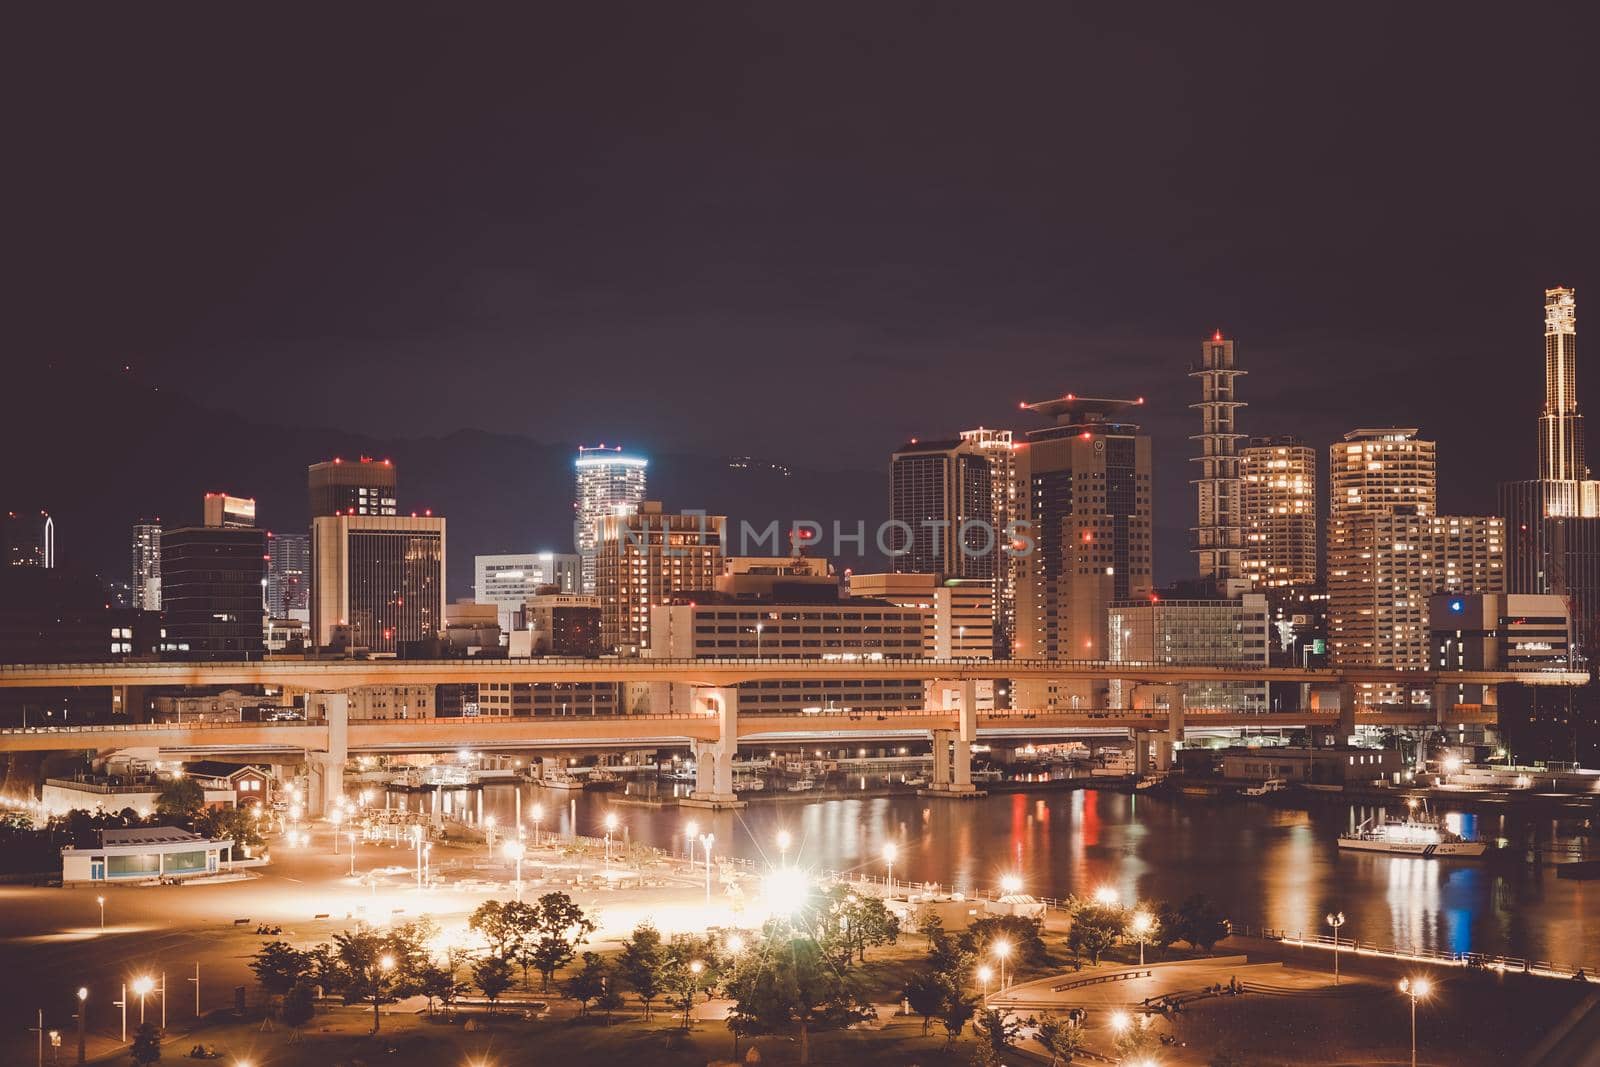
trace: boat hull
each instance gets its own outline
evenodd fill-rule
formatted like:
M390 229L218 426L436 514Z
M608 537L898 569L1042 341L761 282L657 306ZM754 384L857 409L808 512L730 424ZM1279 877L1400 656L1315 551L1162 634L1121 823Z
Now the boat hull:
M1487 844L1479 841L1439 842L1412 842L1369 840L1341 837L1338 841L1339 848L1347 850L1428 858L1477 858L1483 856L1487 849Z

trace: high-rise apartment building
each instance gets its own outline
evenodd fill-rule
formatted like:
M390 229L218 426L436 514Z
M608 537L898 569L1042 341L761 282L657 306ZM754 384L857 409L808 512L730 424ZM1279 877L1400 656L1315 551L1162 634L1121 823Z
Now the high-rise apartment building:
M1245 593L1234 597L1189 598L1167 594L1114 602L1108 616L1108 657L1112 662L1182 666L1235 665L1257 668L1269 665L1268 604L1264 593ZM1254 712L1267 711L1267 684L1262 682L1182 682L1178 686L1185 708L1214 708ZM1133 684L1119 679L1113 683L1110 704L1121 708L1138 704ZM1233 591L1227 586L1218 592Z
M1189 374L1201 382L1201 401L1190 406L1201 413L1202 432L1190 438L1199 445L1199 455L1191 458L1200 465L1200 475L1195 481L1197 497L1197 521L1193 531L1196 561L1200 578L1221 588L1229 581L1244 576L1243 554L1244 550L1238 442L1244 435L1236 432L1236 415L1244 403L1236 399L1236 379L1247 372L1236 367L1234 344L1218 331L1202 345L1201 361Z
M264 653L264 620L263 593L267 571L266 531L251 527L203 526L164 530L161 535L161 601L165 628L164 651L178 659L226 661L260 659Z
M624 453L620 446L612 448L603 444L595 447L580 446L575 461L574 544L581 561L581 593L593 595L597 592L596 562L600 540L599 523L605 517L626 515L637 510L645 496L648 459Z
M269 561L267 595L268 614L274 619L309 618L310 596L310 540L306 534L280 534L268 532Z
M1054 425L1029 432L1016 452L1017 502L1028 528L1017 551L1019 563L1013 655L1020 659L1105 659L1109 604L1150 594L1152 582L1152 499L1150 438L1125 417L1144 402L1085 398L1070 394L1057 400L1023 405L1023 409L1054 419ZM1066 685L1017 683L1014 707L1052 707L1072 699L1082 704L1105 696Z
M1436 515L1435 444L1417 439L1415 428L1356 430L1332 446L1328 545L1329 653L1333 665L1424 670L1429 662L1428 598L1437 593L1497 593L1505 591L1505 527L1500 517ZM1415 696L1402 685L1364 686L1364 703L1409 703Z
M47 511L40 511L35 514L10 512L0 517L0 562L7 566L29 566L49 569L55 567L55 533L53 520Z
M338 515L373 516L397 516L397 471L389 459L377 460L363 456L355 461L346 461L341 458L311 465L308 469L308 490L310 514L313 518Z
M1316 450L1294 437L1252 438L1239 454L1239 483L1243 536L1242 563L1244 575L1256 589L1307 588L1318 581L1318 523Z
M161 547L162 527L157 523L141 523L132 526L131 559L130 606L147 611L161 611Z
M1586 463L1584 428L1576 397L1576 328L1575 293L1571 288L1559 287L1544 291L1545 384L1544 405L1538 421L1538 478L1500 485L1500 510L1506 521L1508 544L1508 589L1514 594L1556 594L1567 599L1571 620L1574 663L1592 662L1600 620L1600 481L1590 479Z
M1020 516L1017 498L1016 455L1017 445L1013 431L979 428L960 432L960 439L989 460L993 518L997 537L994 589L994 648L996 657L1006 658L1010 656L1011 636L1015 627L1015 601L1019 567L1018 560L1006 549L1012 522Z
M650 607L674 602L681 594L713 590L722 571L727 518L698 512L665 513L659 502L643 501L635 511L610 514L599 519L596 564L596 581L602 609L602 646L627 653L639 653L649 647L651 636Z
M207 492L204 499L203 524L208 527L248 528L256 526L256 501L252 498L242 498L219 492Z
M319 647L364 648L377 653L395 653L400 644L436 638L444 626L446 546L446 519L432 516L353 515L318 516L312 519L311 550L313 565L311 616L313 638Z
M544 587L554 586L559 593L576 594L581 582L581 561L577 555L548 552L475 556L474 598L477 603L497 605L500 629L508 633L517 627L516 621L526 602Z
M896 451L891 458L891 517L898 529L889 542L892 550L902 553L893 557L894 570L907 573L940 574L952 577L994 579L997 570L996 561L1002 547L997 543L992 465L988 456L962 438L931 441L911 441Z

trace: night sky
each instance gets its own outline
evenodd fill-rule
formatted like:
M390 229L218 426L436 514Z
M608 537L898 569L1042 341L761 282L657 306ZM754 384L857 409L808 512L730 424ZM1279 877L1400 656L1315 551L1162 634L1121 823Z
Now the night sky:
M1440 441L1443 509L1492 510L1495 480L1532 475L1541 368L1542 288L1577 286L1581 329L1599 300L1596 9L1582 6L1332 5L1171 6L1072 8L1065 4L648 4L515 7L112 5L12 12L7 167L13 373L128 367L133 380L266 423L400 437L479 429L551 442L622 441L654 452L747 453L808 468L884 469L897 442L978 424L1023 426L1016 403L1062 394L1145 395L1157 447L1159 524L1178 531L1191 514L1188 364L1215 327L1238 339L1247 433L1297 432L1320 446L1355 425L1415 425ZM1161 576L1188 573L1181 540L1166 539ZM1600 367L1580 372L1585 407L1600 413Z

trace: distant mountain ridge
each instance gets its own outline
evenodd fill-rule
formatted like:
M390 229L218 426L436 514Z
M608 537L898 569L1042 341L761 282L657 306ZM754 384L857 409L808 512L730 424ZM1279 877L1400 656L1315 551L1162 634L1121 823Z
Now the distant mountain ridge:
M219 411L121 377L90 377L44 372L20 383L0 424L4 468L0 475L0 508L49 510L57 522L57 555L63 566L100 572L107 580L126 580L130 569L130 527L140 518L158 518L168 527L200 523L203 493L221 491L256 498L260 524L270 530L300 532L308 527L305 467L326 458L367 456L392 459L398 468L400 509L446 516L450 597L470 597L474 554L543 550L572 551L574 443L544 443L519 435L464 429L440 437L383 439L331 429L287 426ZM730 516L730 541L744 520L759 530L772 521L816 520L830 531L835 520L851 531L866 523L866 555L838 558L840 567L879 569L885 564L873 545L873 530L887 517L888 477L881 471L819 471L740 455L717 457L654 451L646 440L624 442L650 458L649 495L670 510L697 509Z

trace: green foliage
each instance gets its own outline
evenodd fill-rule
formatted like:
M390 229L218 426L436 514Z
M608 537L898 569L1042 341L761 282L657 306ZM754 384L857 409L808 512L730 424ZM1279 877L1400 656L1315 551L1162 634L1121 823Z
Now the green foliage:
M1159 1046L1159 1039L1150 1025L1151 1020L1149 1016L1134 1016L1134 1023L1119 1033L1112 1044L1119 1061L1131 1061L1143 1058L1158 1050Z
M525 968L530 965L542 974L542 989L548 990L550 979L554 972L574 959L577 947L596 929L595 924L566 893L552 892L542 896L530 910L529 928L518 943L518 959Z
M176 779L156 798L156 810L164 816L186 820L194 819L205 808L205 799L204 790L200 783L193 778L185 776Z
M900 932L899 921L888 909L884 901L879 897L861 894L844 885L835 885L823 892L812 910L812 929L819 942L841 957L841 964L848 967L852 956L864 963L867 947L894 944Z
M345 1004L372 1004L374 1033L380 1028L380 1007L417 991L417 977L428 960L424 943L434 930L431 920L419 920L393 929L385 935L366 925L334 935L332 962L337 970L339 988Z
M283 1022L291 1027L298 1028L310 1022L315 1013L315 993L311 983L304 981L300 981L293 985L284 996L280 1007L279 1016Z
M611 1021L612 1013L623 1006L624 1001L619 984L614 974L608 971L605 975L602 990L595 998L595 1007L605 1013L605 1020L608 1025Z
M263 820L256 818L252 808L216 808L201 811L194 818L193 831L211 839L232 839L238 849L248 848L257 854L265 846L265 836L262 830Z
M974 1023L974 1027L981 1039L999 1056L1007 1052L1019 1037L1023 1027L1022 1021L998 1008L987 1008L977 1013Z
M485 939L491 952L502 958L509 959L516 955L518 946L529 934L533 926L533 909L528 905L515 901L486 900L472 912L467 926Z
M284 941L271 941L263 945L253 957L249 965L264 991L273 995L285 995L296 985L312 975L313 958L310 953L299 951Z
M861 996L850 973L838 966L815 936L795 929L789 922L775 920L767 923L759 949L743 954L728 982L726 993L735 1002L727 1017L730 1028L738 1035L798 1032L801 1063L810 1063L810 1035L813 1031L842 1028L876 1015L873 1008Z
M1183 938L1202 952L1210 953L1216 943L1231 935L1231 925L1214 903L1202 895L1197 894L1187 899L1180 907L1178 913L1183 932Z
M1124 931L1126 924L1126 916L1122 909L1114 906L1087 905L1079 908L1073 916L1067 939L1068 946L1076 954L1089 956L1091 962L1098 964L1103 954L1117 943Z
M154 1024L144 1023L139 1026L130 1049L130 1054L133 1062L141 1067L161 1061L161 1032Z
M433 961L427 962L416 976L417 991L427 999L429 1012L432 1013L434 1002L438 1000L448 1018L452 1003L470 987L458 978L458 972L465 958L461 950L451 950L442 963Z
M949 979L956 986L964 986L971 981L975 960L972 952L962 949L958 940L947 933L942 924L935 919L923 925L924 934L929 941L928 963L933 972Z
M577 973L567 978L565 984L566 993L580 1004L580 1015L587 1014L589 1001L599 998L607 986L608 971L602 958L596 952L585 952L582 956L582 966Z
M994 943L1002 940L1010 943L1013 951L1013 961L1037 963L1046 959L1047 953L1042 934L1042 925L1039 919L1015 915L999 915L980 918L969 925L957 938L958 947L980 959L987 957Z
M914 974L908 981L901 995L909 1005L911 1010L922 1018L922 1032L925 1037L930 1029L933 1018L940 1016L948 1000L959 993L959 988L948 976L929 969Z
M1049 1055L1051 1067L1070 1062L1083 1047L1083 1038L1081 1028L1070 1021L1051 1015L1045 1015L1038 1023L1036 1036L1039 1043Z
M498 999L510 986L514 979L514 973L509 962L498 956L491 955L478 960L472 967L473 981L490 1002L492 1012Z
M666 954L660 933L652 924L645 922L636 927L631 937L625 942L618 960L618 972L627 985L638 995L644 1007L644 1018L650 1020L653 1001L663 993L666 967Z
M952 1045L962 1032L966 1024L973 1018L977 1010L978 998L957 990L944 1004L939 1016L947 1036L947 1045Z

